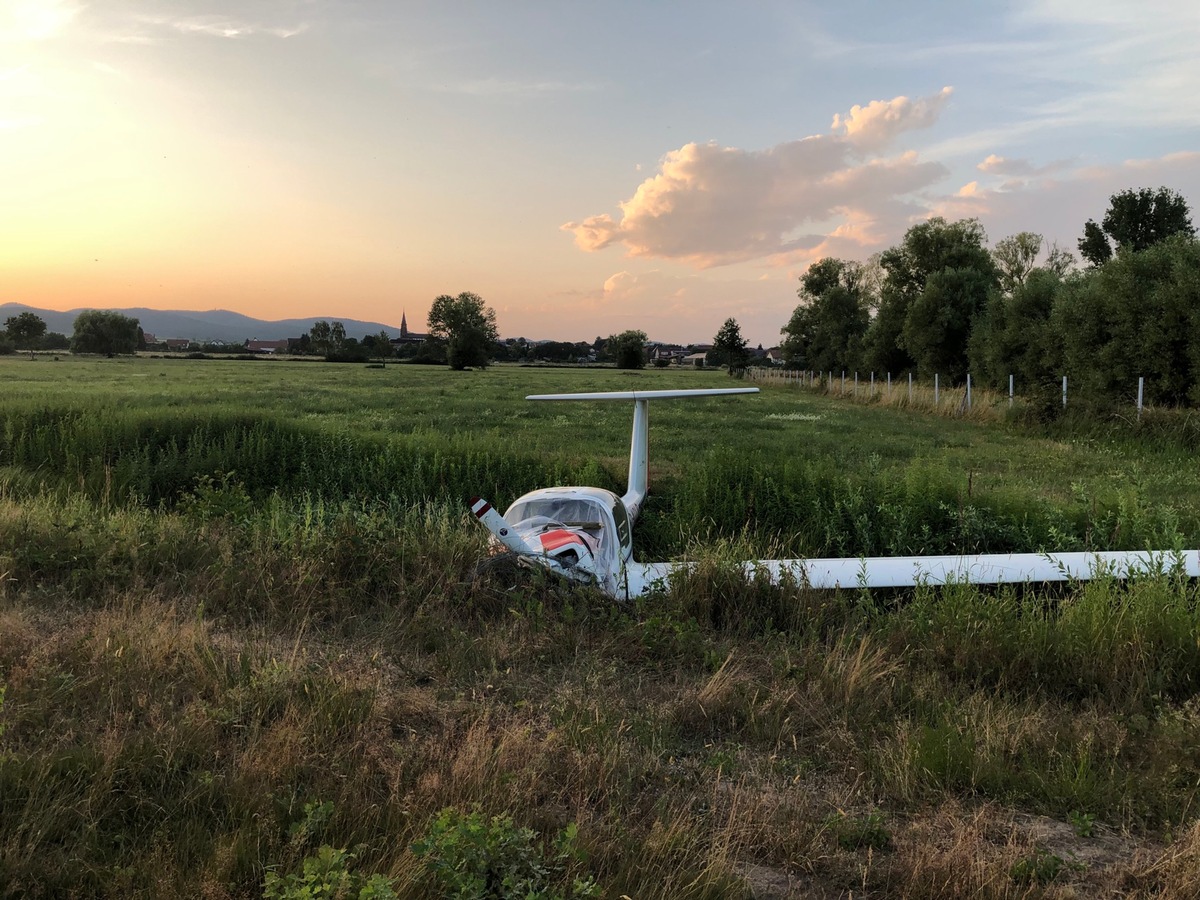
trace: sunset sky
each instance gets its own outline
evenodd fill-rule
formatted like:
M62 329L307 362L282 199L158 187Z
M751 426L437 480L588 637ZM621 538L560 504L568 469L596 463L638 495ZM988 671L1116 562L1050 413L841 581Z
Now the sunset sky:
M897 242L910 224L934 214L980 218L992 242L1021 230L1037 231L1073 251L1085 219L1102 217L1111 193L1129 187L1172 187L1200 208L1200 3L1149 0L1016 0L1002 3L754 2L397 2L393 0L0 0L0 299L58 310L88 306L234 310L261 318L347 317L420 327L435 295L472 290L497 310L501 335L579 340L637 327L656 340L705 341L732 315L753 344L772 345L795 306L798 275L822 255L862 259Z

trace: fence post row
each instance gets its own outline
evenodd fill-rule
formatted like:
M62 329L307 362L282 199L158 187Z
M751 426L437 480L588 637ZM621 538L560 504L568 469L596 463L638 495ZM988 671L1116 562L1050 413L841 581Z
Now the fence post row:
M746 375L754 380L773 380L780 383L823 389L822 373L815 370L762 370L750 368ZM1138 376L1136 407L1137 418L1140 422L1144 408L1145 376ZM970 411L973 407L973 376L967 372L965 392L965 408ZM1013 406L1015 398L1015 374L1008 374L1008 406ZM1061 404L1064 409L1068 406L1068 375L1062 375ZM934 407L940 406L940 373L934 373ZM834 387L834 372L830 370L825 373L824 388L827 392L832 392ZM908 400L912 404L914 391L914 375L908 372ZM875 371L870 371L869 376L869 398L875 398ZM846 393L847 371L842 369L839 392L842 396ZM890 398L892 394L892 378L890 370L886 375L886 396ZM853 371L853 396L858 397L859 372Z

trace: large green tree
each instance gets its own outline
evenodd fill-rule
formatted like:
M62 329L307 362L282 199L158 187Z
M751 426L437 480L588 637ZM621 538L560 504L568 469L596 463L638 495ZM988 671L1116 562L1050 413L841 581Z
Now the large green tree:
M137 350L139 341L139 320L113 311L99 310L85 310L78 315L74 323L74 331L71 342L71 351L78 353L96 353L111 356L119 354L132 354Z
M310 339L310 348L314 351L327 357L336 356L342 352L347 340L344 324L340 321L329 322L324 320L316 321L309 333Z
M867 294L863 281L863 268L859 263L833 258L823 258L812 265L802 278L798 295L801 301L781 333L785 336L782 345L787 365L822 371L838 371L856 368L860 361L863 339L868 329L870 319Z
M1065 371L1083 394L1103 398L1133 398L1139 377L1145 377L1146 400L1156 403L1200 402L1200 242L1179 233L1140 252L1118 254L1107 264L1068 282L1052 313L1053 338L1062 348Z
M640 330L628 330L621 333L612 335L605 341L604 347L606 354L614 360L618 368L627 369L643 368L646 363L646 355L645 346L647 339L646 333Z
M744 368L749 360L748 343L742 335L740 327L736 320L729 317L723 324L714 338L712 351L708 355L715 365L727 365L731 374L737 369Z
M948 222L943 218L935 217L911 227L900 244L884 252L879 260L886 274L880 291L879 307L866 338L865 363L876 371L898 372L915 366L916 358L909 345L910 340L917 340L927 361L944 352L930 353L935 335L924 336L920 332L920 324L937 325L939 320L927 304L912 325L908 323L910 309L925 291L930 278L935 274L947 270L972 271L993 284L998 280L995 264L986 246L986 233L978 221L973 219ZM962 332L956 327L938 327L944 339L959 340ZM939 286L938 298L955 296L947 282ZM950 356L967 351L964 343L963 347L946 349L944 353ZM957 283L965 287L968 279L964 275Z
M905 346L915 361L918 371L925 377L932 378L936 373L955 382L963 381L968 371L968 343L977 317L984 309L995 282L989 274L973 268L945 268L930 275L922 292L912 302L905 321L903 336Z
M1102 265L1113 257L1114 253L1140 252L1176 234L1194 236L1196 232L1191 220L1187 202L1180 194L1164 186L1154 190L1147 188L1126 190L1111 196L1109 207L1100 224L1090 219L1085 223L1084 234L1077 244L1082 255L1093 268Z
M45 321L31 311L24 311L16 316L6 319L4 327L5 334L16 348L33 350L46 332L47 327Z
M427 321L428 331L432 339L445 345L447 361L452 369L461 370L470 367L486 367L492 357L498 334L494 309L486 306L482 298L474 293L464 292L456 296L439 295L431 306Z
M1013 375L1018 389L1023 393L1053 377L1062 368L1059 342L1053 337L1050 326L1052 312L1065 283L1059 271L1049 265L1032 269L1027 277L1008 294L993 292L990 296L984 314L973 329L969 347L970 367L977 378L1006 390L1008 375Z

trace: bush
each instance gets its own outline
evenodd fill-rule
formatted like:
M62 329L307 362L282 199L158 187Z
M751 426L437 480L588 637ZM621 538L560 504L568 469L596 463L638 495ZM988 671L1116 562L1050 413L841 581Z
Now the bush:
M569 871L580 856L574 844L577 831L573 822L547 848L532 829L516 827L510 816L495 816L489 822L477 811L465 814L449 806L433 822L425 839L414 845L413 852L426 860L426 870L446 897L461 900L480 898L518 898L522 900L570 900L600 896L600 887L590 878L569 877Z
M397 896L389 879L378 873L367 878L349 870L349 863L357 857L355 853L325 845L320 848L317 855L304 860L302 873L292 873L282 877L272 871L266 874L263 897L267 900L305 900L321 897L366 900L395 900Z

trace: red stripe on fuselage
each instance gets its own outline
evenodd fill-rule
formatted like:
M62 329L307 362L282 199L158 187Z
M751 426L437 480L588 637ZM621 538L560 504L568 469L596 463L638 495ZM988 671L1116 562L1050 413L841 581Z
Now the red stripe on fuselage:
M555 550L572 543L580 544L585 549L587 549L587 545L580 536L572 532L560 529L541 534L540 538L542 545L544 551L549 552Z

